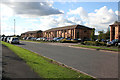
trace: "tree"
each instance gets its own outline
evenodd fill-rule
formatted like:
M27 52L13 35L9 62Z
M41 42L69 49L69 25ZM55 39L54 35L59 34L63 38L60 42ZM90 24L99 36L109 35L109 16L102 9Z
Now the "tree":
M105 40L110 39L110 31L109 30L104 34L105 36Z
M100 31L98 31L99 35L98 36L98 40L104 39L105 40L110 39L110 31L109 30L105 33L104 34L104 30Z
M91 33L91 37L90 35L92 41L94 41L95 37L95 29L93 29Z
M104 32L104 30L100 31L98 31L99 35L98 36L98 40L105 39Z
M2 36L3 37L5 37L4 33Z

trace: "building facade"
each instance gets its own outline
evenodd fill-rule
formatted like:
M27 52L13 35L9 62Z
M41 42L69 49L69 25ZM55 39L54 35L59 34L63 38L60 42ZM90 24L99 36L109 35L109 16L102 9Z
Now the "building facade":
M43 32L43 37L52 38L57 37L61 37L74 39L79 38L83 40L84 39L90 39L91 31L92 33L93 28L91 28L81 25L70 25L72 26L68 26L55 28L50 29Z
M22 38L27 37L32 37L36 38L43 37L43 34L41 30L36 30L38 31L29 31L21 34L21 36Z
M115 39L120 39L120 22L115 22L114 24L110 25L110 41L111 41Z

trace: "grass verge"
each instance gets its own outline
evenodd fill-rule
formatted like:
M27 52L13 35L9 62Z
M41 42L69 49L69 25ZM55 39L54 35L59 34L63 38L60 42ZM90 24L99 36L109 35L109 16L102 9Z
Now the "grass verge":
M89 48L96 49L103 50L116 51L120 51L119 49L115 49L103 47L92 46L82 45L71 45L75 47L80 47Z
M70 69L57 64L51 63L51 60L42 56L39 55L35 53L20 47L4 42L1 43L6 46L10 49L25 61L26 61L27 64L36 72L41 76L39 77L46 78L63 78L61 79L67 78L71 78L76 80L80 79L78 80L89 80L87 79L91 80L95 80L95 79L89 76L76 71Z

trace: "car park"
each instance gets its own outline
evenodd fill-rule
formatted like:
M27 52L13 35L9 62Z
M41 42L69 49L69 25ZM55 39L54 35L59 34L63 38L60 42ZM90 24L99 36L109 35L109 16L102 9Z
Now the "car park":
M32 37L27 37L26 40L31 40Z
M1 37L1 42L3 38L4 37Z
M7 41L9 44L10 37L7 37Z
M37 39L33 37L32 39L31 37L31 40L35 40Z
M120 40L119 39L115 39L109 42L107 42L107 46L118 46L118 43L120 43Z
M56 41L59 37L56 37L52 39L54 40L52 41Z
M37 38L36 41L40 41L41 39L42 38Z
M27 38L28 37L24 37L23 40L26 40Z
M6 42L7 42L7 37L4 37L3 41Z
M9 43L12 43L10 44L15 43L19 44L19 38L17 37L11 37L9 41Z
M55 41L62 41L60 40L64 39L64 37L60 37Z

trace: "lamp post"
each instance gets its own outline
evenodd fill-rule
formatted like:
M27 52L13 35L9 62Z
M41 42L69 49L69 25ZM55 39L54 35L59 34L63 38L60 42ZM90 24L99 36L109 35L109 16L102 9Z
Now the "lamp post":
M14 20L14 37L15 35L15 18Z

